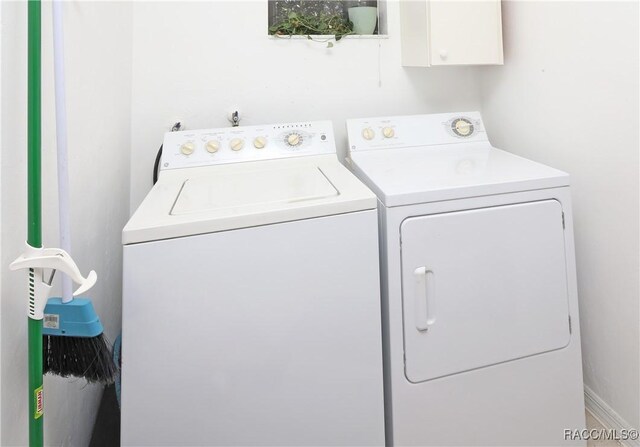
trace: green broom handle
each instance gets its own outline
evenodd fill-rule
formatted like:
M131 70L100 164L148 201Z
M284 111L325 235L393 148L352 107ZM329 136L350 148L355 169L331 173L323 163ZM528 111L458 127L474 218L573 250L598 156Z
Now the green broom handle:
M27 242L31 246L39 249L42 245L41 224L41 7L40 0L28 0L28 7L28 169L28 186L27 190L28 202ZM29 413L29 447L41 447L43 443L43 396L42 391L43 373L42 321L28 318L28 351ZM41 278L33 278L34 270L29 269L30 287Z

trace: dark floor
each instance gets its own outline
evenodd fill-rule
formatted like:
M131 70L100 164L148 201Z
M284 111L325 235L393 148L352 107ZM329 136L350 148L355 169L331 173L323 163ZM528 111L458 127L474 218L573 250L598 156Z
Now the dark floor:
M110 385L105 388L93 432L89 447L120 447L120 411L114 385Z

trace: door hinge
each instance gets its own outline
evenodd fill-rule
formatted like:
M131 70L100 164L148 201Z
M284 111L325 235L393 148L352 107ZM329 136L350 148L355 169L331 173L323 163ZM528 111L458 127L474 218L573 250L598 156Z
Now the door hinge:
M569 314L568 320L569 326L569 331L571 335L572 332L572 322L571 317Z
M565 228L565 215L563 211L562 213L562 226L564 230Z

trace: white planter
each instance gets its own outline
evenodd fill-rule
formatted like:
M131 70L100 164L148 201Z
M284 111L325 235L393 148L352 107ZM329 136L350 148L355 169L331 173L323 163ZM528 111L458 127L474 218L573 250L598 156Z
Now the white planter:
M353 24L353 30L355 34L370 35L374 32L377 21L377 7L363 6L362 6L348 8L349 19Z

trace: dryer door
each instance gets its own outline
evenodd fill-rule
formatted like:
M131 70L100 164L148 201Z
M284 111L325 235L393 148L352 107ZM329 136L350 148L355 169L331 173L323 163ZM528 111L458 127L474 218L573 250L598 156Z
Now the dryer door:
M570 334L562 207L557 200L542 201L407 218L401 226L405 361L405 373L410 382L419 382L488 366L565 347L569 343Z

